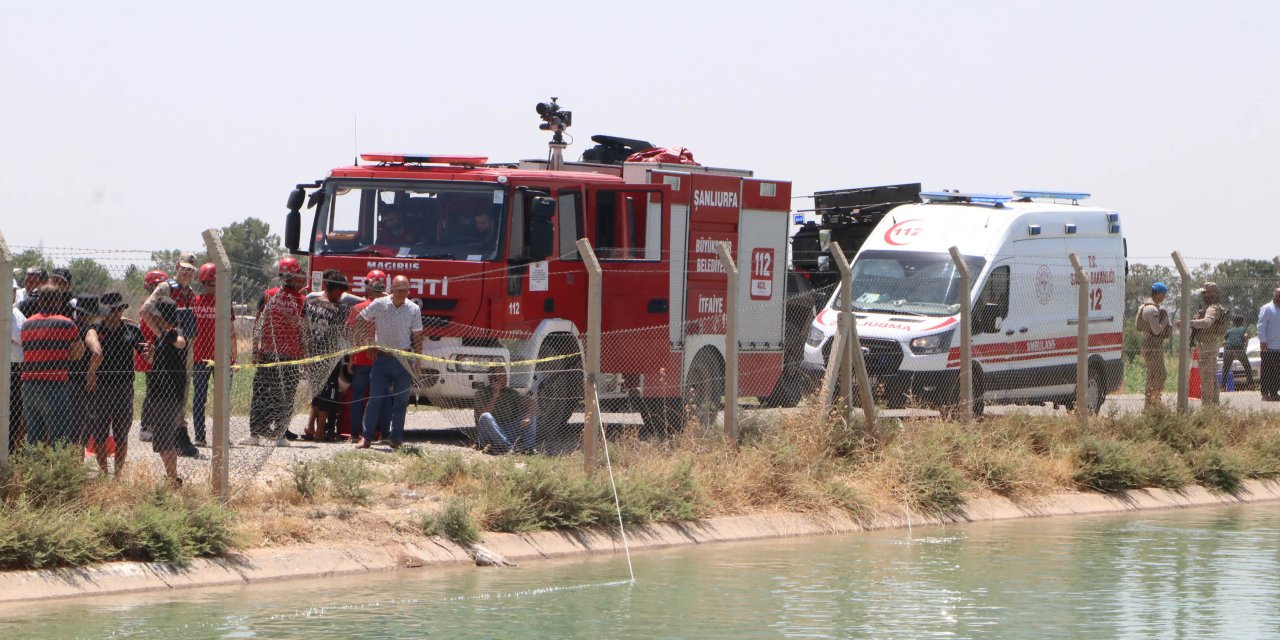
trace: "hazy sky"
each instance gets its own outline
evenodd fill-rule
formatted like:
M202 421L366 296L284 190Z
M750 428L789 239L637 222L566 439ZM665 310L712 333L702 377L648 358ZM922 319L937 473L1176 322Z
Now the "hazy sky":
M355 2L77 3L0 1L0 228L11 245L145 249L200 247L199 231L256 215L282 230L287 194L295 183L316 179L353 158L356 118L359 150L473 153L504 160L545 156L547 143L532 105L555 94L574 113L575 159L598 132L687 147L705 164L753 169L762 177L792 179L796 192L921 180L926 188L1006 193L1019 187L1082 190L1094 193L1093 204L1119 209L1132 256L1267 257L1280 253L1280 207L1271 196L1280 167L1280 2L608 2Z

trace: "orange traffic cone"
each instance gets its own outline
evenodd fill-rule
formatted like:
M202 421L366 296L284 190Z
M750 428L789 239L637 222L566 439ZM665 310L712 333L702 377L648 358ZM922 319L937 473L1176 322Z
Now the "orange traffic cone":
M1190 370L1188 385L1188 397L1199 399L1201 398L1201 374L1198 363L1198 349L1193 349L1192 360Z
M91 436L86 446L86 457L96 456L96 452L94 439ZM105 444L108 455L115 455L115 445L114 438L109 435Z

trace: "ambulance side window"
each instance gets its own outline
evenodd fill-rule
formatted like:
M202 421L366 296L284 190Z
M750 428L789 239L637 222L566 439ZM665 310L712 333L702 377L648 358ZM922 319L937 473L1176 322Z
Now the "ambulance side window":
M984 332L995 332L999 330L997 318L1002 320L1008 318L1010 287L1010 266L1002 266L994 269L988 278L982 294L979 298L974 310L974 316L977 330Z

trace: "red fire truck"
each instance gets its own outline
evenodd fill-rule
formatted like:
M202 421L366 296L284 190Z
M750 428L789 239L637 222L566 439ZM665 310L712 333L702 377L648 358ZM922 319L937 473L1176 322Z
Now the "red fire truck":
M310 256L311 279L317 289L324 269L339 269L351 280L353 293L364 293L364 274L374 268L409 278L426 326L424 375L418 382L418 398L439 406L467 407L495 364L509 368L509 385L536 399L540 434L564 426L573 412L581 410L582 384L581 336L587 327L587 271L574 243L587 237L603 267L602 401L635 407L649 432L668 433L681 427L692 409L701 419L713 419L724 394L725 275L715 246L730 241L740 272L739 309L751 319L739 322L740 396L777 398L783 387L786 260L791 183L757 178L749 171L678 163L625 160L631 152L653 146L638 140L598 136L582 162L563 162L561 133L572 118L552 101L537 108L553 138L548 159L504 164L473 156L418 154L365 154L361 164L333 169L325 179L298 186L290 197L285 244L293 252ZM314 210L308 246L300 246L302 205ZM530 364L519 363L569 354L577 355Z

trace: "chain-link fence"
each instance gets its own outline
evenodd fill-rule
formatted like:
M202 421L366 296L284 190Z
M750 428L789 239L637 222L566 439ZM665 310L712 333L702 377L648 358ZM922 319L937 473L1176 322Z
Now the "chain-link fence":
M9 403L9 451L42 442L82 446L106 473L135 464L194 483L218 479L224 451L230 493L287 473L297 462L329 458L342 450L469 446L498 453L595 454L596 437L664 439L690 428L737 434L754 421L807 404L839 408L835 416L857 421L868 407L896 417L955 417L1021 410L1137 411L1147 404L1186 407L1178 392L1211 402L1222 392L1236 404L1261 403L1268 390L1256 325L1279 280L1272 262L1186 260L1196 266L1081 255L1024 256L994 261L919 253L853 264L848 317L841 309L841 286L809 287L798 272L760 278L752 255L706 265L713 278L676 277L658 263L604 253L592 273L590 254L439 279L417 275L393 261L361 261L364 276L300 263L264 266L230 261L219 271L204 251L122 251L19 247L9 259L18 276ZM213 409L219 372L227 374L224 450ZM1134 324L1157 280L1169 289L1154 301L1157 324ZM216 357L218 315L231 327L227 358ZM1192 326L1201 357L1179 351ZM1216 282L1217 295L1191 293L1206 282ZM970 295L964 293L961 267L968 268Z

